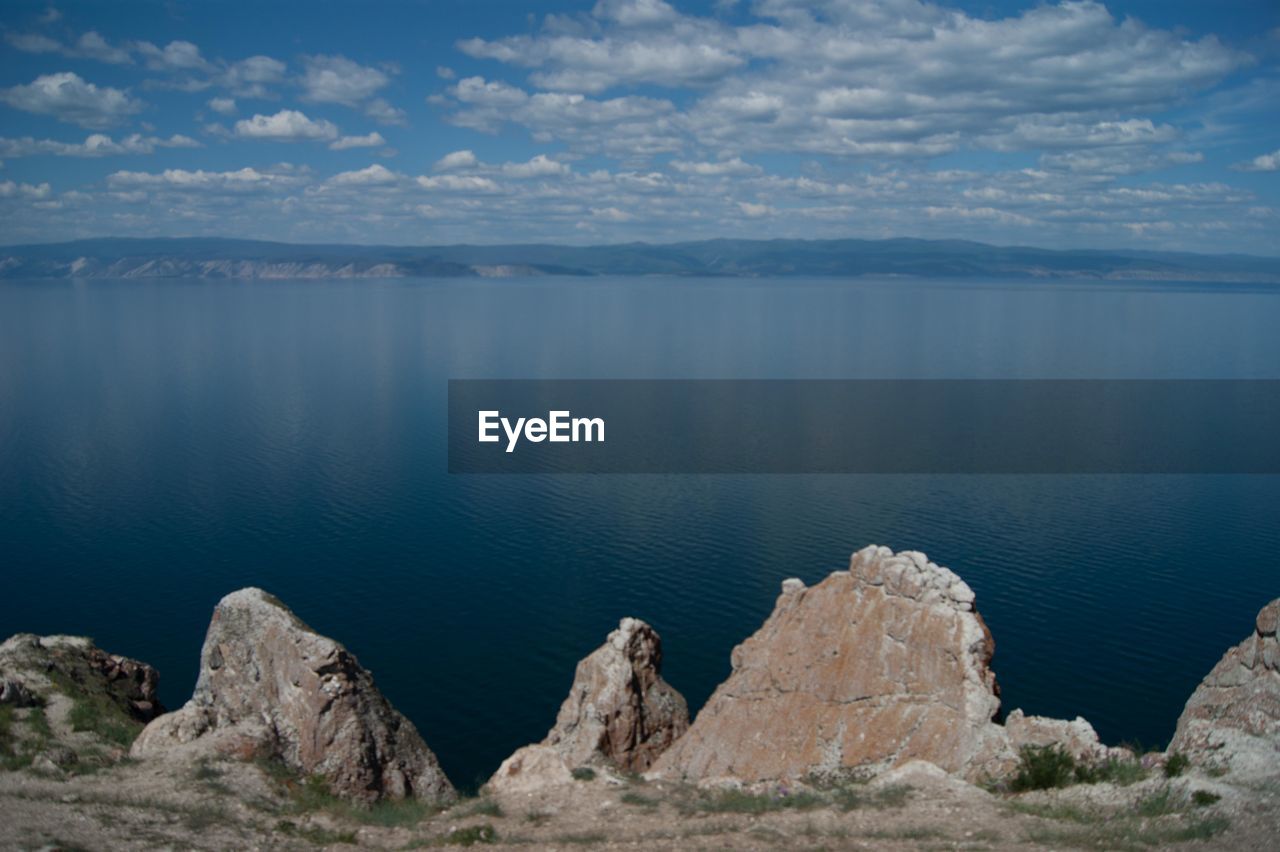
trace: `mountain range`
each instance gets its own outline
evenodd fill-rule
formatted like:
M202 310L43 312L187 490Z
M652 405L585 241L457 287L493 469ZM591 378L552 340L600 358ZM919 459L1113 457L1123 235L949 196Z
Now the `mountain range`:
M1229 283L1280 283L1280 257L1129 250L1058 250L1028 247L1005 247L958 240L887 239L881 240L710 240L669 244L634 243L586 246L539 244L426 246L318 245L201 237L197 238L107 238L0 247L0 278L279 278L516 276L520 275L631 276L651 275L764 277L791 276L893 276L1104 279L1109 280L1176 280Z

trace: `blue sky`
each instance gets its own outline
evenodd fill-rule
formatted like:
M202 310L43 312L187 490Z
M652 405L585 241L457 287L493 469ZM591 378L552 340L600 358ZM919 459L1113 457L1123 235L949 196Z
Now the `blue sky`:
M298 241L414 244L537 241L596 243L730 237L928 237L1056 247L1121 247L1280 255L1280 3L1263 2L919 2L915 0L813 0L513 2L10 3L0 9L0 214L5 244L103 236L217 235Z

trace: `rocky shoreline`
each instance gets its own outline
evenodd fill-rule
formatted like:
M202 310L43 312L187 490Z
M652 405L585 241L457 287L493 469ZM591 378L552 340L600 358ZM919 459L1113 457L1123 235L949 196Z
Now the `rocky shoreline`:
M83 637L15 635L0 647L0 848L301 848L352 843L382 848L503 842L533 848L688 848L882 848L1143 848L1153 846L1268 848L1280 831L1280 598L1264 606L1246 640L1229 650L1188 701L1168 751L1143 754L1101 743L1089 722L1004 713L992 663L995 645L967 583L921 554L871 546L814 587L786 579L772 615L732 654L732 672L691 722L685 698L662 678L662 642L652 626L629 617L577 666L573 685L545 739L511 754L476 797L459 797L420 732L382 696L372 677L342 645L311 630L278 600L257 588L235 591L217 604L205 639L195 693L184 706L167 714L156 699L157 672L145 663L105 653Z

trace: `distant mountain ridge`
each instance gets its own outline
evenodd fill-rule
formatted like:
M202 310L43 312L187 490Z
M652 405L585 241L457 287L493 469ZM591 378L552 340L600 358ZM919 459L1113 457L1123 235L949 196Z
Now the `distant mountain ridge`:
M630 276L649 275L766 277L787 276L895 276L1034 278L1084 278L1114 280L1180 280L1231 283L1280 283L1280 257L1121 250L1059 250L1024 247L1003 247L967 241L910 239L750 240L719 239L671 244L636 243L586 246L539 244L421 246L312 245L220 238L102 238L56 243L0 247L0 278L343 278L366 277L502 277L524 275Z

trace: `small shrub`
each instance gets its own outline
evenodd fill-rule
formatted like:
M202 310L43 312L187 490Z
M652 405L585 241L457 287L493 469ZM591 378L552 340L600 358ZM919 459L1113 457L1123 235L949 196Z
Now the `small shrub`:
M503 810L498 802L491 799L478 799L461 810L458 816L474 816L479 815L500 818L504 816Z
M1073 756L1056 745L1043 747L1035 746L1023 746L1019 753L1020 762L1018 770L1010 785L1014 792L1051 789L1068 786L1075 779L1076 762Z
M1164 775L1168 778L1173 778L1182 775L1190 766L1190 759L1185 755L1179 752L1175 752L1170 754L1165 763L1164 768Z
M827 803L823 797L807 791L789 792L783 789L774 794L754 794L739 790L728 789L702 796L695 806L696 810L714 813L742 813L757 814L781 810L807 810L823 806Z
M595 770L589 767L577 767L572 770L571 774L574 779L580 781L591 781L596 778L596 774Z
M1196 807L1205 807L1216 803L1222 799L1220 795L1204 790L1196 790L1192 793L1191 800Z

